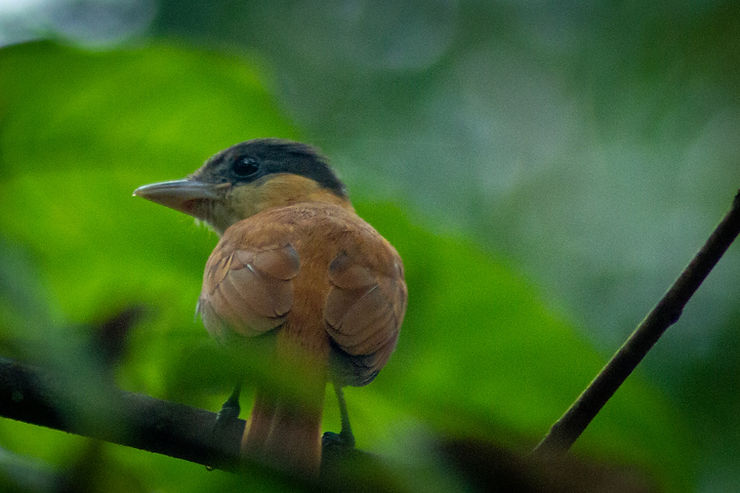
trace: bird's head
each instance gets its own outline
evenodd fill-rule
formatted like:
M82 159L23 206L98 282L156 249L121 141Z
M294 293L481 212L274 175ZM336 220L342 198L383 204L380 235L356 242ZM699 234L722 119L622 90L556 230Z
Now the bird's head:
M304 144L278 139L257 139L240 143L218 153L206 161L202 167L185 179L156 183L137 188L133 194L190 215L207 223L220 234L233 224L266 209L302 202L326 202L352 209L344 185L336 176L322 156L313 148Z

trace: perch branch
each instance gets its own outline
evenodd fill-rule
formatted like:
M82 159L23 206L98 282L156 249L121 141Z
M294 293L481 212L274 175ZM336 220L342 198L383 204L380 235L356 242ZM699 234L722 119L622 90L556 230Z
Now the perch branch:
M82 386L71 388L69 375L64 375L0 357L0 416L177 458L232 472L248 472L256 467L291 486L311 486L311 482L285 471L272 470L240 456L240 446L246 421L239 419L222 420L216 427L216 413L117 389L111 383L104 380L95 385ZM377 460L373 454L324 441L321 468L321 484L330 489L340 485L345 472L354 467L378 469ZM366 480L367 484L374 484L372 480Z
M236 419L229 423L227 432L219 434L219 440L214 440L213 433L216 417L215 413L104 386L93 390L94 398L84 399L84 403L74 402L82 389L69 389L60 376L4 358L0 358L0 415L13 419L158 453L214 467L233 470L239 465L239 448L245 421Z
M116 443L233 471L248 469L250 464L239 464L239 444L244 425L242 420L232 420L228 429L215 440L212 432L217 417L214 413L119 390L104 382L102 387L108 391L105 398L91 399L87 389L83 389L86 410L81 411L75 404L81 394L65 387L63 376L0 357L0 415L26 422ZM443 475L455 470L472 485L480 485L482 489L537 491L593 491L598 490L633 491L622 472L616 473L599 465L563 460L556 472L534 462L528 461L494 445L483 442L450 439L439 436L432 452L435 462L443 459L448 466L439 469ZM277 471L265 471L284 484L284 490L307 491L396 491L402 483L412 490L428 488L430 478L421 478L419 465L412 462L403 466L356 449L347 447L333 440L324 440L321 475L317 482L286 475ZM49 481L58 483L64 477L50 476Z
M582 433L592 420L635 368L668 327L678 320L686 304L740 232L740 189L733 201L732 207L697 254L662 298L585 390L558 421L553 425L549 432L533 451L534 456L547 457L560 455L566 452Z

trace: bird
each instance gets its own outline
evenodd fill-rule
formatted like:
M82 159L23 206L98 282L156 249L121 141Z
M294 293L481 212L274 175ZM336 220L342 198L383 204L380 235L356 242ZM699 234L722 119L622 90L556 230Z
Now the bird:
M374 380L395 349L406 310L408 296L403 263L396 249L354 210L346 188L317 147L276 137L247 140L216 153L187 178L150 184L135 189L134 195L187 214L210 226L221 237L206 263L197 309L208 333L225 346L239 347L266 340L270 367L295 383L300 392L289 392L269 380L257 380L253 405L241 442L241 454L294 473L317 476L321 462L321 424L326 384L333 383L338 398L342 423L341 434L331 436L351 447L355 445L341 388L345 386L363 386ZM239 386L229 399L238 412Z

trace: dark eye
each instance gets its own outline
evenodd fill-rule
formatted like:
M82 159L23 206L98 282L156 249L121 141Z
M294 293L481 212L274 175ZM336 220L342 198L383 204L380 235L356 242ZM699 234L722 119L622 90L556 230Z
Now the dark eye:
M250 176L256 173L259 169L259 165L256 159L249 157L243 157L238 159L237 159L233 166L233 171L236 176L241 178L245 178Z

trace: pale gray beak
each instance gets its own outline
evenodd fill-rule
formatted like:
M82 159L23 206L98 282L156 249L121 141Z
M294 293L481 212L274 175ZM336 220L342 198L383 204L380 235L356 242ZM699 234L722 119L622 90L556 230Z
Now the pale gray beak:
M224 188L224 184L212 184L189 179L183 179L150 184L139 187L133 192L133 196L137 196L196 217L200 217L198 213L202 208L203 203L207 201L215 201L224 197L218 192Z

